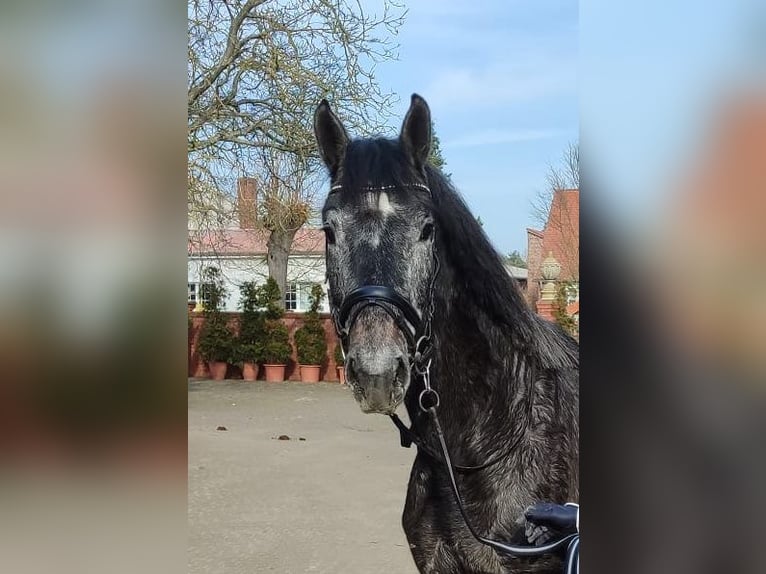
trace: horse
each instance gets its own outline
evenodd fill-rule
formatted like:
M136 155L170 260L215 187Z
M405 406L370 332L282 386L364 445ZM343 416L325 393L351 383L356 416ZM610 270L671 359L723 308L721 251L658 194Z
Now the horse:
M418 446L409 481L401 524L420 573L476 573L561 572L562 558L554 553L543 557L510 556L482 543L470 532L466 519L482 535L514 544L529 543L524 521L524 510L541 501L560 503L579 500L578 343L558 326L535 315L478 222L448 178L428 162L432 136L431 112L425 100L414 93L397 138L351 138L327 101L323 99L314 113L314 129L320 156L329 173L330 189L321 212L325 237L329 304L344 348L347 383L362 411L393 416L403 402L412 428L401 426L403 444L408 433ZM439 445L439 430L456 469L467 470L456 477L466 514L462 516ZM443 429L427 414L437 406Z

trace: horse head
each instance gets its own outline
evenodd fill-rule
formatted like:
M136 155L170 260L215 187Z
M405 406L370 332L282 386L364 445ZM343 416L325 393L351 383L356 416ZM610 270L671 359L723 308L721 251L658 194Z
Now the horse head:
M323 99L315 112L314 126L321 156L330 173L331 188L322 211L323 225L326 237L326 260L330 302L345 349L347 380L363 412L392 414L403 399L411 380L414 358L428 338L434 279L438 269L435 242L437 238L434 210L427 183L426 164L431 144L431 121L429 108L421 97L414 94L398 138L350 139L341 121Z

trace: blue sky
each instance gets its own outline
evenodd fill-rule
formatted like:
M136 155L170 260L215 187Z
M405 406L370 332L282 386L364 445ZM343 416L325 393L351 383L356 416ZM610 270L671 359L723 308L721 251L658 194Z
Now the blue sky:
M577 52L578 42L578 7L575 1L521 0L495 0L478 2L415 0L407 3L408 14L397 38L400 45L399 60L378 65L376 76L383 90L391 90L400 96L392 124L397 130L409 104L410 93L417 92L429 102L448 171L475 214L481 217L486 231L498 249L504 254L516 248L523 253L526 248L526 227L535 226L530 205L536 193L545 187L545 176L549 164L557 162L569 142L578 140ZM371 11L379 2L367 2Z

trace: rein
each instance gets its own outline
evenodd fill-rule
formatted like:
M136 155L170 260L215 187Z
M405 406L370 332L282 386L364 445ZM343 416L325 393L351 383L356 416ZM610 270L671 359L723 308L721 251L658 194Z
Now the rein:
M330 302L333 321L345 357L350 331L362 310L370 306L382 308L394 321L407 340L409 350L411 370L422 380L423 388L418 397L418 405L422 412L430 416L435 428L441 453L434 452L414 430L414 425L408 428L396 414L389 415L400 434L401 447L409 448L413 443L422 451L434 460L443 462L447 470L452 490L461 515L472 536L479 542L497 551L519 557L531 557L552 553L567 545L566 574L579 572L579 533L570 534L550 543L539 546L523 546L511 545L484 537L475 530L466 513L454 472L466 474L486 469L501 461L515 449L525 434L528 427L528 419L522 432L502 452L481 465L467 466L453 464L437 413L440 401L437 391L430 385L430 371L433 351L431 327L436 279L439 271L439 260L434 250L435 269L430 286L429 307L423 317L408 299L389 287L378 285L364 285L349 292L337 308ZM367 191L380 191L393 188L397 186L362 188ZM406 187L416 187L431 192L427 186L420 184L411 184ZM340 191L343 187L335 184L329 193Z
M432 406L427 410L434 423L455 499L462 517L471 534L477 541L498 551L517 557L533 557L552 553L567 545L565 568L566 574L579 573L579 532L572 533L548 544L537 546L525 546L511 545L484 537L477 532L468 517L459 490L446 444L443 431L437 415L436 408Z

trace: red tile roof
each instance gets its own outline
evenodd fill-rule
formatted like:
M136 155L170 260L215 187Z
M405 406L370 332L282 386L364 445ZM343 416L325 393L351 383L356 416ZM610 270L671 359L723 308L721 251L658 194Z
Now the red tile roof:
M266 255L268 235L264 230L241 229L224 229L190 234L188 241L188 253L194 255ZM296 254L325 255L325 242L323 230L316 228L300 228L296 234L290 252Z

